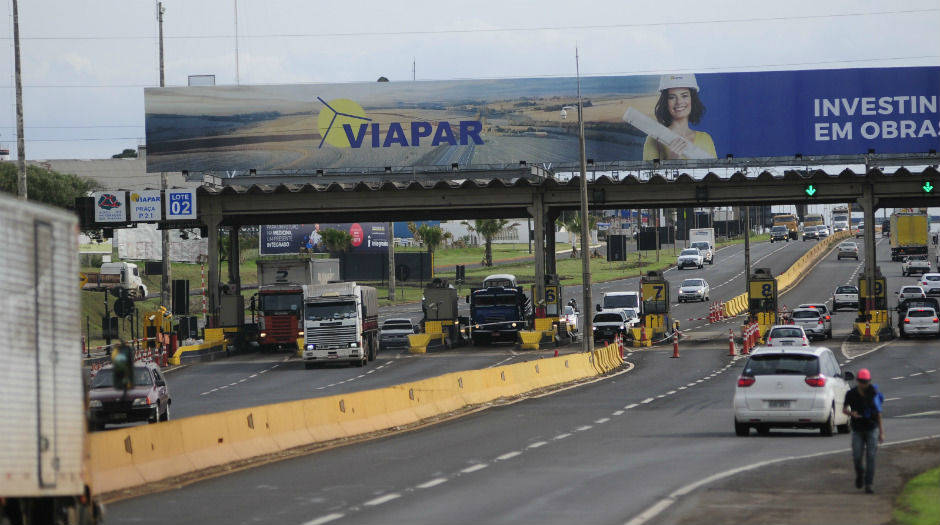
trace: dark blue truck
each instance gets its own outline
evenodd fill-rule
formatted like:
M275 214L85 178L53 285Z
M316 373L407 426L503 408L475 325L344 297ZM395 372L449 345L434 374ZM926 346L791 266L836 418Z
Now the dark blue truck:
M516 286L515 277L508 274L489 275L484 281L484 287L472 290L469 297L471 321L471 335L474 345L483 345L498 341L517 342L519 331L527 328L531 312L530 303L521 286Z

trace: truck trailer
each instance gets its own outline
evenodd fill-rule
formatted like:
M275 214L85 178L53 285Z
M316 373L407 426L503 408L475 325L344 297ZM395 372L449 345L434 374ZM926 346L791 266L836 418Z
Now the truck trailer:
M339 280L339 259L319 259L297 258L292 259L257 260L259 291L253 299L253 321L258 326L258 342L262 352L282 348L296 349L296 340L303 336L303 329L304 285L323 284Z
M897 261L908 255L926 255L928 251L928 215L924 212L912 211L910 212L897 212L892 214L890 218L890 236L891 256L893 261Z
M7 303L0 311L0 333L4 342L0 350L0 400L0 433L4 440L0 456L0 524L89 524L98 522L100 514L92 496L86 469L86 394L82 364L79 287L74 283L78 272L77 217L64 211L19 200L0 194L0 234L5 244L0 253L0 293Z
M377 292L374 287L362 286L352 282L318 285L304 285L304 339L302 357L306 368L312 368L316 363L331 362L345 362L363 366L376 357L379 341Z

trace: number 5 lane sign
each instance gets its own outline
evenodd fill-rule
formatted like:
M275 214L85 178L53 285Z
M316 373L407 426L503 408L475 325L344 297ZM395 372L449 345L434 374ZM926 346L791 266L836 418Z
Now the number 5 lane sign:
M168 189L166 192L166 214L167 220L181 220L196 219L196 189Z

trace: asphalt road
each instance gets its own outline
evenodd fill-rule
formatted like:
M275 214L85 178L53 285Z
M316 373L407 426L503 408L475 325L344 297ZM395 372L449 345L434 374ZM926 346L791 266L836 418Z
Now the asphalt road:
M731 399L743 361L729 358L723 348L698 347L685 349L680 360L668 359L669 350L646 350L629 354L630 370L581 387L488 410L409 433L340 448L203 481L181 489L112 504L109 508L110 523L291 523L311 525L325 523L625 523L649 509L680 488L717 473L771 459L844 449L850 442L846 435L826 439L811 431L774 431L767 437L736 438L732 430ZM898 340L885 344L843 344L838 336L829 343L847 369L870 368L888 399L885 407L888 440L900 440L937 433L940 356L934 341ZM828 300L834 287L851 279L858 267L855 262L824 260L785 298L790 303ZM879 246L880 263L893 291L901 283L898 264L887 260L887 248L884 242ZM836 315L837 332L844 332L851 321L849 313Z

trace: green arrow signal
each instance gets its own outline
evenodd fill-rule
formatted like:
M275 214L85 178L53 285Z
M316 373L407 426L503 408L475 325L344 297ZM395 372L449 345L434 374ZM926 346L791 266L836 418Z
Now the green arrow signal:
M806 192L809 196L813 196L816 192L817 191L814 185L808 185L806 189L805 190Z
M931 193L934 188L930 181L925 181L922 187L922 189L927 193Z

